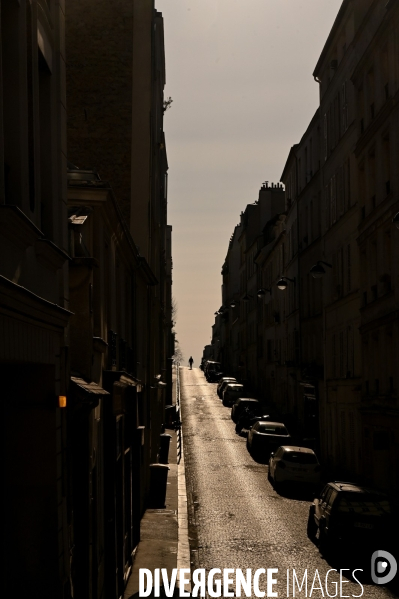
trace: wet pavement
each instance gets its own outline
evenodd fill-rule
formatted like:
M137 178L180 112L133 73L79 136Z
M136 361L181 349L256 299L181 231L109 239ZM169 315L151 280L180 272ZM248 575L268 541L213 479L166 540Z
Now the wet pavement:
M316 545L307 538L306 527L311 498L294 494L279 495L267 480L267 465L255 461L247 451L245 438L235 434L235 426L230 417L230 409L223 406L216 392L216 384L208 383L200 369L181 368L181 396L189 517L189 534L191 546L192 569L204 568L207 572L213 568L251 570L278 568L278 572L271 575L278 581L271 589L281 597L356 597L375 598L398 597L397 590L370 583L370 555L360 558L356 552L339 553L328 557L328 561L321 555ZM300 586L307 570L307 580L300 591L297 584L293 595L293 569ZM266 575L261 575L259 586L261 591L266 591ZM347 577L357 568L365 570L354 574L361 584ZM339 569L346 569L342 575L341 588ZM287 589L287 570L289 583Z

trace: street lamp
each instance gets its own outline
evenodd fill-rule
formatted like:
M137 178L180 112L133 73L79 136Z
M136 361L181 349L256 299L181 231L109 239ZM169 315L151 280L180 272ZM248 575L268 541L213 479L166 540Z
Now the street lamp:
M395 225L398 230L399 228L399 212L393 217L392 221L394 225Z
M272 293L271 289L265 288L260 288L257 292L258 299L259 298L261 298L265 296L266 292Z
M316 279L323 277L326 272L322 265L324 264L326 266L332 269L332 265L326 262L319 260L316 264L311 267L310 272L311 276Z
M294 283L295 285L295 277L292 279L288 277L281 277L277 284L278 289L282 290L286 290L286 289L288 285L288 281Z

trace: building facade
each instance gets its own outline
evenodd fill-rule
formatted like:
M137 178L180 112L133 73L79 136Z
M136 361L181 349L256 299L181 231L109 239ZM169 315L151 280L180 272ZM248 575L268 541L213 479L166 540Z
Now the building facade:
M67 396L69 372L68 350L70 313L68 279L67 191L66 166L65 54L62 34L65 22L63 2L23 1L19 2L2 2L1 7L1 87L0 119L1 123L0 162L0 367L2 374L2 433L4 441L5 479L4 509L7 514L5 530L5 593L11 595L15 592L15 582L31 590L32 597L52 598L68 596L70 589L67 471L67 416L60 398Z
M399 456L398 437L398 381L395 369L398 353L398 231L392 222L399 209L398 136L398 56L399 10L396 3L382 0L344 0L313 73L320 89L320 104L300 142L291 148L281 178L285 188L285 204L265 226L258 253L251 255L252 245L242 242L241 261L234 274L225 262L229 280L240 275L241 293L248 292L248 303L240 315L240 346L246 374L251 363L250 376L243 376L259 394L273 401L293 432L317 449L324 464L331 472L365 481L390 492L398 489L397 468ZM254 206L247 206L239 240L248 240L249 210L255 210ZM254 357L253 330L257 330L256 376L252 376ZM256 286L260 288L261 310L258 302L251 304ZM223 317L226 302L223 294L223 305L216 318ZM259 284L254 284L254 260Z
M171 402L173 340L172 329L172 228L167 222L167 159L162 120L165 77L162 15L148 2L120 3L117 10L108 3L69 2L66 19L62 0L13 0L1 3L0 174L0 365L4 383L3 430L5 445L6 572L5 589L11 596L17 579L33 598L122 598L140 533L140 520L147 505L151 463L157 462L166 404Z

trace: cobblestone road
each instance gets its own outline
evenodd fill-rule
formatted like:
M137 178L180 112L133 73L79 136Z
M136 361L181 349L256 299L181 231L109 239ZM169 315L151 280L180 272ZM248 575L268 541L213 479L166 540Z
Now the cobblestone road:
M336 555L334 563L328 563L321 555L316 545L307 538L306 530L307 518L310 502L307 498L287 497L278 494L267 480L267 466L254 461L246 450L245 439L236 434L230 416L230 409L224 407L216 394L216 384L207 383L201 370L181 368L181 391L184 443L190 522L190 538L192 546L192 568L204 568L208 571L213 568L252 569L278 568L278 573L273 575L278 580L273 590L278 592L278 597L292 597L293 568L301 582L307 569L307 593L304 586L300 592L297 587L294 596L315 598L333 596L361 596L362 588L356 581L347 579L348 571L343 572L342 589L336 589L332 581L339 581L339 573L330 572L326 586L326 574L331 568L370 569L369 561L360 563L354 555L350 558ZM397 597L397 593L385 587L370 584L369 579L358 572L357 576L364 586L363 596L367 599ZM266 576L262 576L259 585L261 590L266 590ZM311 589L317 572L320 577L321 586L317 578L312 594ZM287 569L290 583L287 591Z

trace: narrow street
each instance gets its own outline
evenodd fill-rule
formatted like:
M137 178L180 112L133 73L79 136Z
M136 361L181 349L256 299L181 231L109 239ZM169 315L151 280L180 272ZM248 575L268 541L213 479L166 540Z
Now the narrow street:
M367 598L396 597L389 589L372 585L359 575L365 590L355 581L343 582L342 591L331 583L339 580L339 573L330 572L327 590L325 582L327 572L332 568L365 568L359 564L329 563L321 556L317 547L307 538L306 529L310 501L306 499L280 496L267 480L267 466L254 461L246 449L245 439L236 434L230 415L230 409L223 406L216 392L216 384L207 383L201 369L181 368L181 397L186 473L190 523L190 538L193 558L192 569L205 568L207 572L213 568L253 569L278 568L278 573L273 575L278 581L273 590L278 592L279 597L293 596L292 587L292 570L295 569L298 580L302 581L306 568L308 579L307 590L303 587L300 592L296 588L295 597L352 596L363 596ZM316 581L312 595L310 592L316 569L322 582L323 592ZM260 581L260 590L266 590L266 575ZM290 591L287 593L287 570L290 571Z

